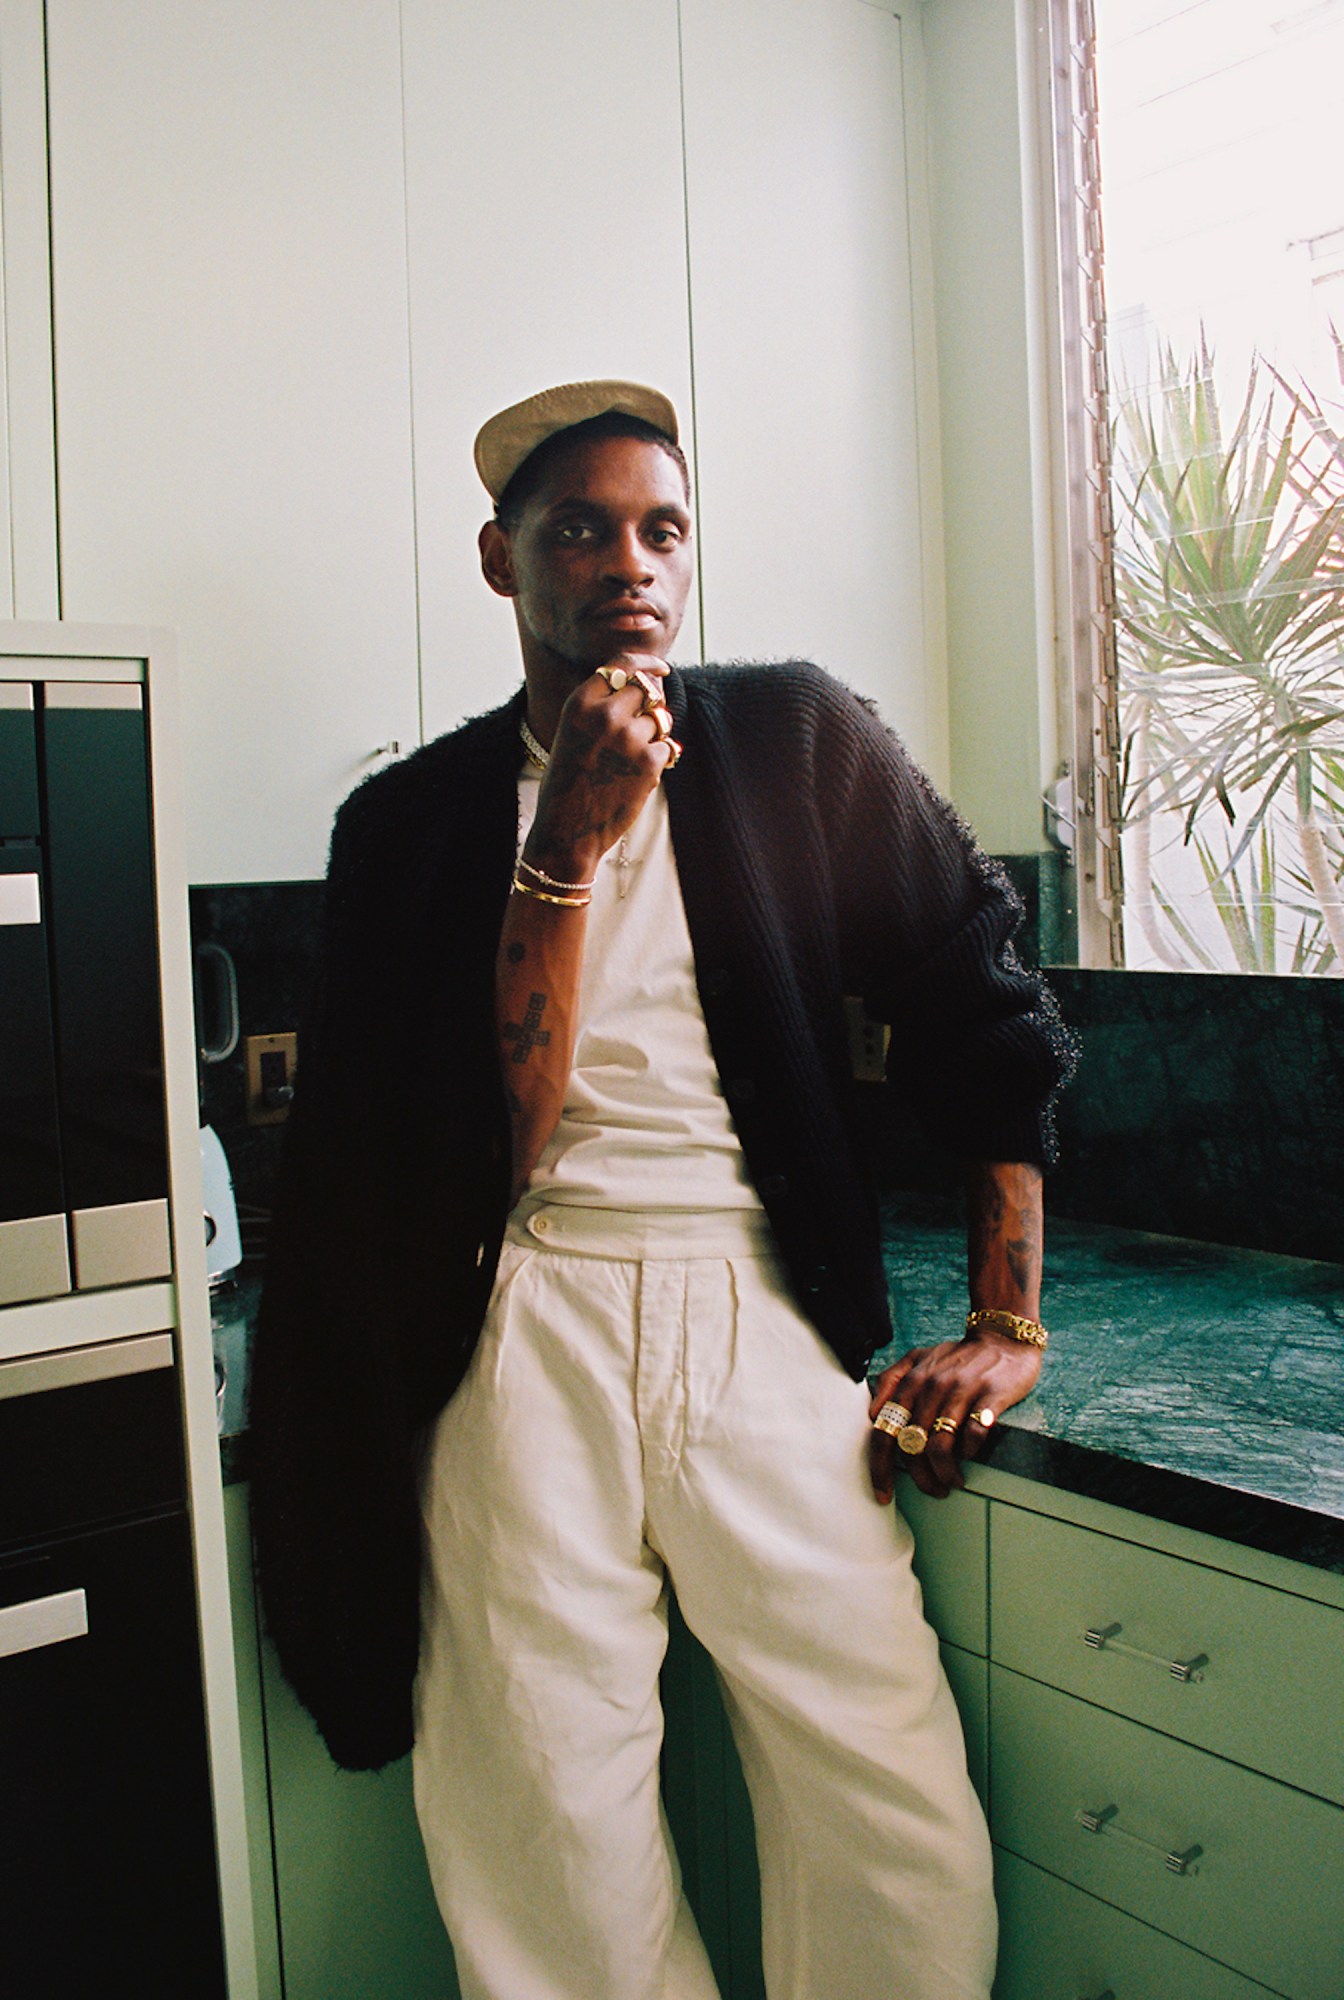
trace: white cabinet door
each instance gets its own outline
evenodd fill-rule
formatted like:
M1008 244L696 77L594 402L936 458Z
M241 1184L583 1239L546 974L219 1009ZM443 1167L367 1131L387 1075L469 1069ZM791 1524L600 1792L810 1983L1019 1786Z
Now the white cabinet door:
M193 881L240 881L320 874L332 810L384 743L415 740L418 716L400 59L397 8L387 0L138 0L48 0L51 178L62 612L68 618L169 624L179 631L188 778L188 868Z
M490 593L479 572L475 538L490 506L471 463L471 442L484 417L543 386L568 380L613 376L652 382L670 395L690 429L690 377L676 0L491 0L488 6L445 5L442 0L404 0L409 242L418 540L426 735L432 735L504 698L522 676L511 608ZM689 617L676 653L683 662L698 656L695 618Z
M704 636L708 658L811 656L875 699L923 759L935 751L944 730L927 685L900 21L869 0L682 0L692 330L695 364Z

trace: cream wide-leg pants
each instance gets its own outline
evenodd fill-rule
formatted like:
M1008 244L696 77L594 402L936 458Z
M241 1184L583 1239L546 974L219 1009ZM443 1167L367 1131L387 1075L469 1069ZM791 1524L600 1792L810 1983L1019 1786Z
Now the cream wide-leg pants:
M714 2000L717 1989L685 1899L658 1798L668 1578L688 1623L715 1659L752 1799L760 1858L765 1976L770 2000L988 2000L996 1942L987 1833L967 1775L961 1730L910 1564L911 1535L898 1513L875 1504L866 1472L867 1399L789 1299L761 1216L644 1217L549 1205L514 1215L477 1353L429 1438L423 1483L426 1560L414 1771L417 1812L465 2000Z

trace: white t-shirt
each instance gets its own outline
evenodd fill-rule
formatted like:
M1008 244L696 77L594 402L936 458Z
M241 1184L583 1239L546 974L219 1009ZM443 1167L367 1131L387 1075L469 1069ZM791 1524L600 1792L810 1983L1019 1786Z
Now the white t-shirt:
M697 992L691 943L676 868L665 796L656 789L624 842L607 852L599 866L588 917L574 1064L562 1116L527 1185L527 1198L576 1205L649 1211L704 1211L760 1208L722 1092ZM532 825L541 775L528 768L519 780L520 847Z

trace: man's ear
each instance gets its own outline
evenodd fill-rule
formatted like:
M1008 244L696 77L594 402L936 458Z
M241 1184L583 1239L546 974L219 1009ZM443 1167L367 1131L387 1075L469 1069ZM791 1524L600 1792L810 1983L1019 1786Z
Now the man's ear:
M478 540L483 576L493 591L504 597L517 597L518 588L513 569L509 539L496 520L486 521L480 531Z

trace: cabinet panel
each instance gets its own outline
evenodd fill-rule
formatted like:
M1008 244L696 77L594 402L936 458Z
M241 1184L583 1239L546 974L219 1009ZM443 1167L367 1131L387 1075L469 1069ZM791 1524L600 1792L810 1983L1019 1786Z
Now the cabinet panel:
M709 658L811 656L877 700L923 759L936 747L938 729L925 679L919 490L900 23L891 12L861 0L734 0L684 0L687 198L699 469L704 641Z
M416 485L426 733L432 735L503 698L522 678L513 616L481 579L475 537L491 508L470 458L475 431L492 412L552 382L612 376L646 380L670 394L689 433L691 404L676 0L580 0L558 9L529 0L493 0L489 7L449 7L436 0L408 0L404 8L409 249L416 441ZM684 662L699 655L693 611L675 653Z
M1294 2000L1337 2000L1344 1955L1344 1811L1004 1669L991 1667L991 1825L997 1842ZM1174 1872L1164 1856L1200 1849L1185 1873ZM1109 1815L1099 1832L1086 1830L1082 1813Z
M943 1500L932 1500L904 1478L897 1485L897 1502L915 1534L915 1566L924 1594L926 1615L942 1640L979 1654L988 1653L988 1502L962 1489Z
M982 1804L987 1806L988 1794L989 1727L988 1702L988 1664L983 1658L952 1645L944 1644L940 1647L940 1655L960 1714L965 1735L968 1767L973 1784Z
M457 2000L458 1991L450 1947L432 1893L414 1809L409 1758L376 1773L345 1773L334 1766L314 1726L281 1675L273 1650L263 1641L262 1664L285 2000Z
M109 8L95 0L48 0L52 236L63 616L169 624L179 630L190 880L240 881L321 874L332 809L388 741L414 742L418 721L401 99L397 10L380 1L142 0L133 8Z
M1000 1506L992 1521L993 1652L997 1661L1320 1795L1344 1804L1344 1615L1334 1609L1020 1510ZM1174 1677L1165 1662L1187 1663L1201 1657L1208 1661L1189 1682ZM1100 1649L1084 1642L1087 1630L1112 1635Z
M993 2000L1100 2000L1109 1993L1119 2000L1265 2000L1268 1991L1000 1848L995 1851L995 1875L1001 1927L1001 1947Z
M257 1609L253 1578L252 1549L247 1486L236 1484L224 1488L223 1500L249 1852L248 1857L257 1966L258 2000L283 2000L277 1919L275 1876Z

